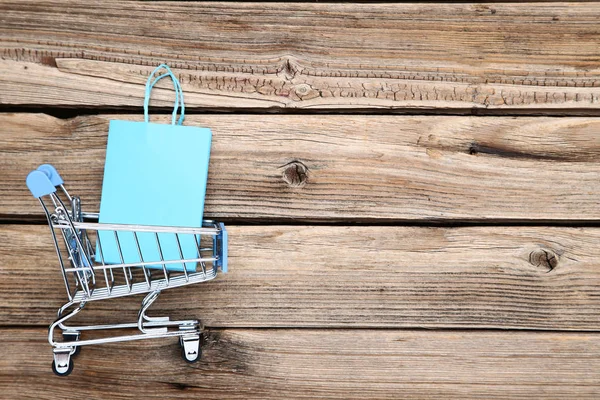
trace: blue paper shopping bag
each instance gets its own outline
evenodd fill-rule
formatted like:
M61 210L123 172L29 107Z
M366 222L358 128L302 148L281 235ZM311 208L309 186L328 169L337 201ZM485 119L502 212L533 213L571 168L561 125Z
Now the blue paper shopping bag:
M99 219L100 223L145 225L179 227L202 227L202 221L211 143L211 129L182 125L185 111L182 90L177 78L166 65L160 65L147 80L144 107L145 122L114 120L110 121ZM99 231L96 252L97 261L109 264L150 262L181 259L180 246L184 257L188 259L198 258L198 246L193 236L162 233L157 237L152 233L138 233L139 250L132 232L119 232L117 238L112 231ZM171 125L150 123L148 112L150 94L154 85L163 77L170 77L174 85L176 97ZM182 271L182 263L165 264L168 269ZM196 263L186 263L187 271L195 271ZM154 76L162 69L166 70L165 74ZM162 268L162 264L147 267ZM177 120L178 109L182 112ZM157 245L158 238L161 250Z

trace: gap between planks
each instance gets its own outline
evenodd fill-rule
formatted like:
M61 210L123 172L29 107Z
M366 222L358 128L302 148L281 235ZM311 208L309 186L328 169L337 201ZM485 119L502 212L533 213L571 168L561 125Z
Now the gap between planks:
M417 109L411 108L393 108L387 109L365 108L308 109L296 108L277 109L251 108L233 108L229 107L219 108L206 107L201 109L196 108L186 109L186 116L196 115L200 116L221 115L225 114L229 116L252 115L263 115L267 116L276 114L291 115L316 115L320 116L335 115L348 115L359 116L363 115L424 116L467 116L490 117L600 117L600 109L572 108L540 108L514 109L450 108ZM141 115L140 106L102 107L89 107L85 108L73 107L55 107L51 105L25 104L17 106L0 104L0 113L44 114L61 119L66 119L106 114ZM172 115L172 107L158 106L151 106L149 108L151 115Z

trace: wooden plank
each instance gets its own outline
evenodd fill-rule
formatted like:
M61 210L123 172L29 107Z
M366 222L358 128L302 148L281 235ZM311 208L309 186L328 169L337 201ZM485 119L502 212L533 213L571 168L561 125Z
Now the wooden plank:
M145 79L153 66L165 61L172 65L181 79L189 108L279 108L446 109L553 110L557 112L597 110L600 104L600 37L596 31L600 3L450 4L394 4L175 2L164 3L110 1L100 5L91 0L66 3L58 0L2 1L0 7L3 22L0 31L0 104L82 107L119 107L140 105ZM157 105L169 106L172 94L163 91L154 96Z
M231 115L194 116L187 119L189 125L209 126L214 134L206 206L207 217L229 220L276 221L396 221L419 220L598 221L600 217L600 155L599 118L511 118L379 116ZM72 192L82 197L85 208L90 211L98 211L103 172L108 124L110 118L141 119L133 115L91 116L63 120L39 114L0 114L0 216L4 218L42 218L41 209L24 184L25 175L40 164L48 162L56 165Z
M0 331L4 351L0 361L0 387L6 398L35 399L54 399L61 395L77 398L105 399L109 392L111 398L143 398L270 399L293 398L353 399L438 398L469 399L563 399L567 398L596 399L600 394L600 334L563 333L432 331L362 330L222 330L207 332L202 360L192 366L181 360L175 339L125 343L83 348L76 360L74 372L69 378L55 378L50 370L51 350L45 339L46 331L39 329L7 329Z
M230 226L230 272L211 282L165 291L156 305L155 315L166 313L178 318L199 317L209 327L403 327L452 328L513 328L587 330L600 330L600 245L600 228L502 227L436 228L392 227L263 226ZM46 325L55 318L55 311L67 301L47 226L1 225L0 231L0 325ZM140 296L90 303L81 315L84 320L105 323L121 318L123 323L135 319L141 300Z

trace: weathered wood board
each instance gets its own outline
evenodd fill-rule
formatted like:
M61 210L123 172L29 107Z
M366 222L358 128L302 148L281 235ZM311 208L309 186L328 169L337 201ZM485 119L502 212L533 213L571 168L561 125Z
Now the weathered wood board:
M249 220L257 222L300 221L392 222L433 220L538 221L600 221L600 120L593 118L545 118L426 116L310 115L194 115L187 118L189 125L208 126L214 131L206 206L206 216L231 221ZM109 118L138 119L141 116L123 115L87 116L64 120L40 114L1 114L0 122L0 216L11 219L26 218L43 219L41 209L24 184L26 174L42 163L50 162L59 169L72 193L81 196L87 211L98 211Z
M141 104L145 79L154 66L166 60L180 76L189 108L262 109L298 108L311 109L441 109L552 110L556 113L599 109L600 101L600 35L596 34L600 3L448 4L399 4L178 2L84 1L4 1L0 1L0 69L0 104L75 107L131 107ZM171 104L170 92L156 93L157 104L165 106Z
M599 2L547 3L439 3L257 2L0 0L0 231L0 398L42 400L60 398L163 398L249 399L314 398L599 399L600 390L600 118L600 67ZM192 366L182 361L174 339L85 347L70 378L54 378L46 328L66 299L59 268L41 210L23 183L28 172L42 163L56 164L72 193L82 197L86 211L98 210L109 119L141 120L144 83L154 67L164 61L173 67L185 91L189 125L210 127L214 133L205 215L228 223L231 271L208 283L165 291L149 314L201 319L205 326L202 360ZM74 323L131 322L136 318L141 296L89 303ZM173 101L171 84L162 81L152 97L152 112L165 114Z
M156 316L165 313L173 316L201 318L208 327L357 327L510 328L582 330L600 330L600 228L502 227L442 228L390 227L282 226L229 226L231 271L212 282L165 291L153 309ZM0 320L7 325L46 325L55 318L55 311L67 300L47 226L1 225L0 230ZM135 320L141 299L137 297L90 303L82 315L83 320L99 323Z
M75 370L68 379L56 379L50 370L51 354L45 341L46 331L42 329L7 329L0 332L4 353L0 360L0 389L6 398L45 400L65 396L72 398L103 399L108 397L162 399L168 398L241 399L319 398L328 399L402 398L503 399L563 399L567 398L596 399L600 396L600 336L592 333L551 333L464 331L352 330L220 330L207 332L202 361L192 366L181 360L175 339L115 344L85 348L75 360Z

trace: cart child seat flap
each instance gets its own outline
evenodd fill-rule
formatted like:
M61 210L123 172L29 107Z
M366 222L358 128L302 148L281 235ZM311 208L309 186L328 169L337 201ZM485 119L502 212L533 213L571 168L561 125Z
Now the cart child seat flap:
M100 223L185 227L202 227L203 213L211 143L211 129L182 125L184 118L183 94L178 80L166 65L161 65L148 77L144 107L145 122L114 120L110 121L99 219ZM100 231L98 236L96 260L108 264L151 262L181 259L181 251L184 258L193 259L198 257L198 243L193 235L158 234L138 233L139 250L133 232L104 232ZM171 125L150 123L148 113L150 94L154 85L163 77L170 77L174 85L176 96ZM183 264L166 264L167 269L181 271ZM195 271L196 263L186 263L187 271ZM161 69L167 70L164 74L154 77ZM153 265L148 268L162 268L162 265ZM182 111L177 119L178 110Z

